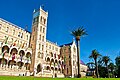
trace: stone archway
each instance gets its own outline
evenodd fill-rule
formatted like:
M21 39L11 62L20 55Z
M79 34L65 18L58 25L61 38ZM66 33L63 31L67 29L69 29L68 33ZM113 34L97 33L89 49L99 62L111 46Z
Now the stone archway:
M17 63L17 64L19 67L20 70L24 64L24 63L20 61L18 62Z
M12 66L11 67L11 69L13 65L16 65L16 61L10 60L8 63L8 67Z
M30 70L30 64L29 63L25 63L26 70Z
M47 58L47 62L50 62L50 58L48 56Z
M26 55L27 58L31 57L31 53L29 52L27 52Z
M22 61L23 57L25 54L26 53L22 50L20 50L19 53L21 61Z
M9 47L6 45L2 47L2 55L4 59L4 55L5 56L9 54ZM6 55L6 53L7 53L7 54Z
M15 56L18 52L19 51L15 48L14 48L12 49L11 50L10 55L12 55L12 59L14 62Z
M6 65L7 65L7 60L5 58L1 58L0 61L0 65L3 65L1 66Z
M37 66L37 73L41 72L42 70L42 66L43 65L39 64Z
M9 53L9 47L6 45L2 47L2 53L6 50L7 53Z

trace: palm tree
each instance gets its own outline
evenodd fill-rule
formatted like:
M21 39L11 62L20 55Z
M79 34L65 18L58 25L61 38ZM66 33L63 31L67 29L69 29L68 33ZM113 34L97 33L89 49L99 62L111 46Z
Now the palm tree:
M79 27L79 28L73 31L72 30L72 34L75 38L77 43L77 56L78 54L77 58L78 64L77 62L78 68L78 79L81 75L80 74L80 38L85 35L87 35L87 34L84 28L83 27Z
M108 67L108 63L110 60L109 56L104 56L103 55L102 60L105 64L107 71L108 77L109 79L109 74Z
M89 57L89 58L93 58L94 59L96 68L95 67L95 72L97 79L99 77L98 74L99 76L98 71L97 59L100 55L101 56L97 50L95 49L93 50L92 51L92 52L90 56Z

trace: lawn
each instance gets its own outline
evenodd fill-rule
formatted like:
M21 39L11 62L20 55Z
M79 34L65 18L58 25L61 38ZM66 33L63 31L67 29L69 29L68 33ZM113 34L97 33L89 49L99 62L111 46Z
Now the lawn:
M51 78L45 78L31 77L21 77L17 76L19 77L11 76L0 76L0 80L64 80L62 79L67 80L71 80L71 78L53 78L55 79ZM96 79L98 78L78 78L80 79L76 78L72 78L72 80L120 80L120 78L102 78Z

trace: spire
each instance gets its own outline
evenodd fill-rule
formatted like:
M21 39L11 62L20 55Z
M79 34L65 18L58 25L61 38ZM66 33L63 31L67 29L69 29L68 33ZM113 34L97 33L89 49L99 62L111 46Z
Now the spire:
M35 10L35 8L33 11L34 14Z
M75 42L75 39L74 36L72 42Z
M44 4L42 4L41 6L40 4L40 9L44 10Z

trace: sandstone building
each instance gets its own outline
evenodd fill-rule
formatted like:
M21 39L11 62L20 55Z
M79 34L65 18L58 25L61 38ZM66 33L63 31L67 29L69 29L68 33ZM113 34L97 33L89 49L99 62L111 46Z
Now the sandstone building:
M77 60L76 45L74 41L67 46L67 45L60 46L48 40L46 40L47 26L47 24L48 12L44 11L40 6L40 9L38 10L34 10L33 14L32 27L32 31L31 33L26 30L21 28L16 25L9 22L5 20L0 18L0 75L12 75L16 76L21 75L29 76L32 75L40 77L58 77L71 76L73 77L77 75L77 64L76 66ZM67 63L66 60L69 60ZM66 58L65 56L66 54Z

